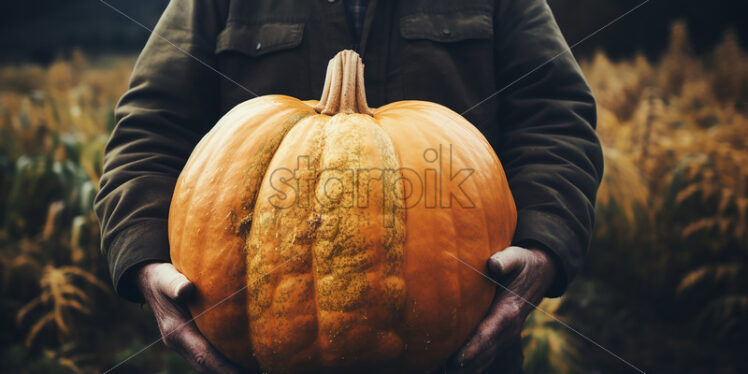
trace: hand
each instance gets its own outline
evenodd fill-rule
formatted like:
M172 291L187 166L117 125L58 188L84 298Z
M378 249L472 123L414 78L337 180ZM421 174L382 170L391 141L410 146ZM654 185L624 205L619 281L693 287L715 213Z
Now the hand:
M549 255L541 250L527 249L513 246L494 254L487 262L488 275L505 287L497 286L497 291L488 314L475 330L464 346L450 359L447 368L449 373L480 373L489 367L499 352L508 344L516 340L521 331L524 321L533 308L527 301L536 305L540 302L555 276L555 265Z
M240 369L231 363L206 340L197 328L183 302L194 293L195 289L194 285L170 263L149 263L142 266L136 273L137 283L145 299L151 308L155 317L165 345L180 354L198 373L239 373Z

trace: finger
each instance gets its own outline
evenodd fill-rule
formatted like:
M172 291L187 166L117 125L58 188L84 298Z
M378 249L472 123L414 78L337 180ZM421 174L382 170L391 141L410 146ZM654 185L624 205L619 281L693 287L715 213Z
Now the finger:
M451 363L452 367L475 372L476 367L489 366L499 349L503 348L508 342L520 332L521 324L521 310L516 298L509 296L497 297L492 305L488 315L477 327L474 334L454 357Z
M490 343L490 338L483 334L477 333L470 339L468 344L451 358L447 365L447 373L473 373L480 372L479 368L488 365L483 363L487 357L493 357L494 353ZM481 350L476 352L476 349Z
M219 352L193 327L185 332L184 337L185 341L186 353L189 358L188 361L197 370L201 372L212 373L240 373L240 369L231 363Z
M525 252L526 250L520 247L510 246L503 250L495 253L489 259L487 263L487 267L490 275L496 279L506 276L520 270L524 264Z
M156 277L157 287L163 294L175 300L183 300L189 297L194 291L194 284L190 281L171 264L169 263L159 264L158 273Z
M197 329L194 323L190 322L185 325L165 338L167 345L178 353L197 371L201 373L239 373L241 370L227 359L211 345Z

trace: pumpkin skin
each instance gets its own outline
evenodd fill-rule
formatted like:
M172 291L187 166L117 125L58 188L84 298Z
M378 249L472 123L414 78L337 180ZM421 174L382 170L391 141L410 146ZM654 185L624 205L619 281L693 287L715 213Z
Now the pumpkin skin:
M516 222L516 209L500 161L482 134L460 115L441 105L420 101L400 101L369 110L363 94L363 66L356 52L342 51L331 61L322 102L272 94L245 101L226 114L195 148L177 181L169 215L169 238L173 265L196 285L197 295L188 305L202 334L220 351L237 364L274 373L319 372L427 372L438 367L462 345L489 309L496 287L465 263L483 272L489 255L510 245Z

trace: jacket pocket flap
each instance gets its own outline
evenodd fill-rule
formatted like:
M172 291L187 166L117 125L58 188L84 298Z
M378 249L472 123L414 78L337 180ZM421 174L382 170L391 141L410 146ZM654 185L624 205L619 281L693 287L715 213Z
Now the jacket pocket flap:
M297 46L301 43L304 29L304 23L284 23L273 22L254 25L231 23L217 36L215 53L231 50L238 51L253 56L257 56L284 49L292 48Z
M409 15L401 17L400 22L400 31L402 36L407 39L426 39L441 42L454 42L469 39L486 39L492 37L493 33L493 20L489 12L475 11L463 11L465 12L441 13L422 13Z

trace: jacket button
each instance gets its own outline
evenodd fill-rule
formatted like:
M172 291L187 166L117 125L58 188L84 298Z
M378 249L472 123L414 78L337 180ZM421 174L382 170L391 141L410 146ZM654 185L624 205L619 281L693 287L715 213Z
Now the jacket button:
M443 28L441 32L442 32L442 35L447 36L449 36L451 34L451 30L448 28Z
M259 41L256 46L256 50L260 50L261 48L261 44Z

